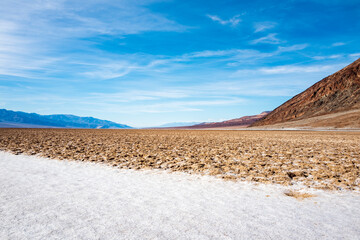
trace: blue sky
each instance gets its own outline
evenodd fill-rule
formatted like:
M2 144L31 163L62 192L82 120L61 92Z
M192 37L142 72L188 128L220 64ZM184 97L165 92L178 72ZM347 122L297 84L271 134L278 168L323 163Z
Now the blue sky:
M44 0L1 0L0 5L0 108L45 114L64 113L101 118L138 127L152 126L172 122L217 121L255 114L274 108L316 82L347 65L360 57L360 0L247 1L237 0L210 1L140 0L90 0L86 1Z

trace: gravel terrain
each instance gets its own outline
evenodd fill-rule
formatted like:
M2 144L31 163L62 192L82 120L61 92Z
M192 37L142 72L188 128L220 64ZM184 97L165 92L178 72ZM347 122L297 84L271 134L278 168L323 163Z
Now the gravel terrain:
M101 162L121 169L161 169L165 170L216 176L220 178L232 180L242 180L265 183L272 183L286 185L302 185L315 188L334 190L359 190L360 182L360 132L263 131L198 131L176 130L85 130L63 129L0 129L0 150L5 150L17 154L37 155L55 159L64 159L82 161Z

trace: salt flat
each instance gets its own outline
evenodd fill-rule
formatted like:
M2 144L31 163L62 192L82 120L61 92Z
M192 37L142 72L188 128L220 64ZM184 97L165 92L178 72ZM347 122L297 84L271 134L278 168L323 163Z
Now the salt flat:
M32 156L14 155L0 151L0 239L291 239L360 239L360 194L355 192L330 192L319 190L306 190L317 197L301 200L283 195L288 187L282 186L226 181L210 176L201 176L152 170L146 171L122 170L99 164L84 162L51 160Z

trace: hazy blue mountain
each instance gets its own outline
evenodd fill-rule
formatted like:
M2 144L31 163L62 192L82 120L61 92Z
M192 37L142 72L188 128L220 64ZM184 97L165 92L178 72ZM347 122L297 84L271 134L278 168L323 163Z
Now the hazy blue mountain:
M175 122L171 123L167 123L156 127L160 128L175 127L190 126L202 123L200 122Z
M34 113L27 113L19 111L13 111L4 109L0 109L0 127L13 127L36 128L44 127L61 128L89 128L114 129L133 128L124 124L120 124L113 122L99 119L91 117L81 117L73 115L63 115L59 114L53 115L41 115Z

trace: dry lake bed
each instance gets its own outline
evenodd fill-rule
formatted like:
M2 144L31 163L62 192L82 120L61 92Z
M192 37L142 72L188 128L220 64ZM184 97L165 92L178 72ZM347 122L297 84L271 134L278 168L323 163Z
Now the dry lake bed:
M117 168L140 170L158 169L204 175L210 175L229 180L279 184L288 186L298 185L327 190L359 190L360 182L360 132L318 131L209 131L174 130L102 130L58 129L0 129L0 150L7 151L17 154L35 155L54 159L99 162L107 164Z

